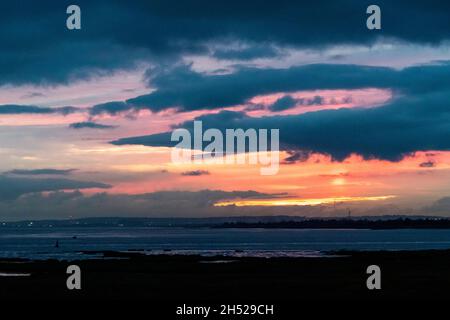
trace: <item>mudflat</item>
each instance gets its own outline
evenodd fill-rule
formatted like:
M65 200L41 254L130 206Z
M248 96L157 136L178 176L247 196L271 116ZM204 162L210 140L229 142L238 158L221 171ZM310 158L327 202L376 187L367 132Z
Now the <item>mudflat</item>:
M428 251L335 252L333 257L297 258L258 258L212 257L173 255L146 255L135 253L104 252L101 259L73 261L61 261L53 260L39 261L6 259L0 260L0 299L67 300L77 299L86 300L123 299L146 300L176 303L278 303L311 300L393 300L449 300L450 278L450 250L430 250ZM66 284L67 277L67 266L76 264L81 268L81 290L68 290ZM378 265L381 270L381 290L367 290L366 281L369 276L366 272L368 265Z

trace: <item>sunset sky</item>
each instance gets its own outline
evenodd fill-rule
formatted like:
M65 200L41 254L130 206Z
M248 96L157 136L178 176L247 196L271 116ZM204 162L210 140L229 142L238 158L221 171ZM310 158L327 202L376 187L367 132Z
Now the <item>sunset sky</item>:
M254 215L346 216L350 209L353 215L415 214L450 215L450 45L450 4L438 1L376 1L382 12L382 30L366 29L366 1L269 1L88 1L76 1L82 12L82 30L66 29L67 1L10 1L0 6L0 220L102 216L188 217ZM196 118L209 128L280 129L280 169L276 175L260 175L260 164L178 164L171 161L172 144L168 138L173 128L188 128Z

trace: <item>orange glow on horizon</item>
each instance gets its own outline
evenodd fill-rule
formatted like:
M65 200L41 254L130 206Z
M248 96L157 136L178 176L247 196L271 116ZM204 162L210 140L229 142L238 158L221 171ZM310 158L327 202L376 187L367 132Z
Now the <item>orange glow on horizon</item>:
M215 203L214 206L219 207L224 206L228 206L232 205L240 207L247 206L300 206L315 205L330 204L344 202L376 201L386 200L391 199L396 197L392 195L385 195L387 196L347 197L333 197L329 198L309 199L275 199L241 200L223 201Z

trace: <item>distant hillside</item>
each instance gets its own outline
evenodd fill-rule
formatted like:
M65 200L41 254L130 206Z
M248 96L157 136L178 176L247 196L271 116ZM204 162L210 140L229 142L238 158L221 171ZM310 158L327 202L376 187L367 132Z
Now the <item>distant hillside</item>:
M275 228L300 229L450 229L450 219L446 218L422 218L418 219L404 218L378 220L362 219L343 219L309 219L302 221L265 222L252 223L246 222L238 222L226 223L214 226L217 228Z

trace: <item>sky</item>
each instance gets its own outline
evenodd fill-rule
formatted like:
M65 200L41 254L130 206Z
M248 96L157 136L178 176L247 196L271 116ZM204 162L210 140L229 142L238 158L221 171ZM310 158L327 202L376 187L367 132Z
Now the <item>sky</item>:
M0 11L0 220L55 219L108 216L175 217L294 215L314 217L358 215L450 215L450 4L442 1L375 1L381 9L381 30L368 30L366 9L373 1L188 1L51 1L27 1L2 2ZM230 129L278 129L280 136L280 167L276 175L260 175L260 164L174 163L170 157L174 147L169 135L176 128L189 128L199 119L205 128ZM81 9L81 30L67 30L66 7L76 3Z

